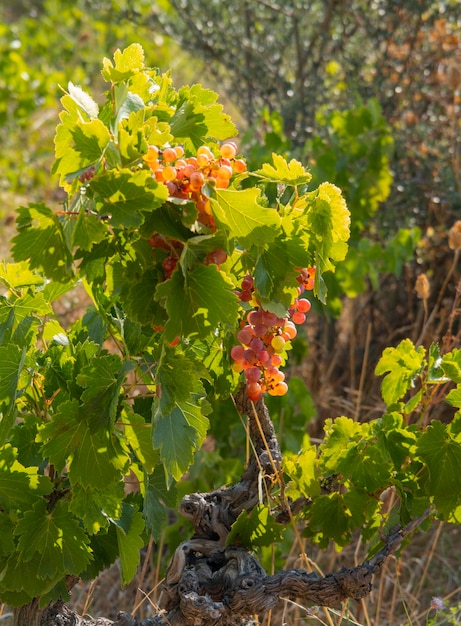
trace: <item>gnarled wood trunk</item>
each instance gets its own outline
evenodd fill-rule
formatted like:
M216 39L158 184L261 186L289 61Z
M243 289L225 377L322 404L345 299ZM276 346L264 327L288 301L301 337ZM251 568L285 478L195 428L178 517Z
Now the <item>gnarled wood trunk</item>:
M243 387L235 399L236 406L241 415L247 416L254 452L242 477L235 485L208 493L197 493L186 495L180 506L180 512L193 522L195 534L177 548L168 568L159 604L161 609L155 616L139 622L126 613L119 613L115 622L102 618L94 620L77 616L61 603L57 603L38 613L35 605L35 615L19 615L13 626L119 626L255 626L258 622L255 616L264 614L275 607L282 597L317 606L336 606L348 598L359 600L371 591L373 574L379 571L387 557L398 549L406 535L428 516L429 512L403 529L397 528L386 540L383 548L370 560L355 568L342 568L339 572L322 577L302 570L285 570L273 575L267 575L255 557L242 546L226 544L230 529L242 511L250 512L259 501L261 493L269 495L274 485L281 480L281 465L282 457L271 420L263 401L250 403ZM278 521L289 521L292 512L306 503L282 501L277 514Z

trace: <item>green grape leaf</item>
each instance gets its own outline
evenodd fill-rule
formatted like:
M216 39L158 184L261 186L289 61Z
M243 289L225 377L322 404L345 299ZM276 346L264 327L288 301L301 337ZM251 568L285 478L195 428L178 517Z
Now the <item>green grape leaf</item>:
M16 289L31 286L41 286L45 281L44 277L31 270L28 261L23 261L18 263L8 263L4 262L0 267L0 282L4 284L7 289Z
M99 112L99 108L97 104L90 95L83 91L81 87L74 85L71 81L68 84L68 94L85 114L87 115L89 119L97 119Z
M16 416L14 411L18 385L26 357L26 349L22 349L18 346L12 344L5 346L0 346L0 444L2 444L9 435L9 433L15 422Z
M458 386L454 389L450 390L446 397L446 401L453 406L459 408L461 408L461 385L456 385Z
M114 62L104 57L102 74L104 79L108 82L116 83L127 80L137 73L144 69L144 51L140 44L134 43L122 51L118 48L114 54Z
M93 430L104 428L114 422L118 406L121 388L125 380L127 373L133 369L133 364L129 361L122 362L118 355L102 355L92 359L91 363L82 368L77 377L77 383L85 389L81 395L81 399L83 403L82 410Z
M42 476L37 473L37 467L26 468L16 459L17 453L9 444L5 444L0 450L0 503L1 507L8 511L15 511L16 509L27 510L33 506L39 500L43 499L44 495L49 494L52 490L52 486L51 482L47 476Z
M409 428L405 427L403 416L398 413L389 413L384 415L380 420L373 424L373 429L379 441L382 442L385 449L390 456L396 470L400 470L406 459L414 457L417 438L415 433Z
M150 212L161 206L166 200L168 196L168 191L165 185L157 183L149 171L141 170L136 172L126 169L111 170L100 176L93 179L90 184L91 190L101 198L100 214L110 215L110 224L116 228L135 228L141 225L145 217L144 213Z
M280 155L273 153L272 155L273 165L266 163L258 170L253 173L265 181L274 182L290 186L304 185L309 183L312 178L311 173L305 169L299 161L292 159L288 162Z
M116 526L117 537L121 567L121 572L122 584L126 586L133 578L140 561L140 551L145 543L143 536L145 526L142 514L138 512L130 505L124 504L121 518L116 520L112 520Z
M77 247L82 250L90 250L94 244L100 243L108 234L108 225L96 216L88 213L84 211L80 211L79 215L75 223L72 233L72 245Z
M296 455L285 454L284 459L284 471L288 474L290 481L287 487L287 495L295 499L302 496L307 497L315 497L320 495L320 484L317 472L317 452L315 446L311 446L306 448Z
M144 500L144 507L143 511L146 522L148 528L156 539L160 539L161 533L168 521L167 508L175 509L177 505L177 490L174 484L168 488L166 477L163 467L157 466L154 472L149 477L149 481Z
M143 467L146 473L151 474L158 461L158 456L152 446L152 428L151 424L146 422L142 416L127 410L124 410L121 415L121 419L123 426L123 433L126 440L132 450Z
M311 538L323 549L327 548L332 539L338 546L343 547L349 543L351 534L350 527L351 514L345 504L342 496L336 493L326 495L322 495L314 499L314 500L305 511L308 522L304 535Z
M80 574L91 560L91 554L88 537L81 527L79 521L72 516L67 509L66 502L58 502L53 510L47 511L46 502L42 500L35 505L34 509L25 513L16 526L15 533L18 537L18 549L20 553L19 558L25 565L38 553L38 568L34 570L34 574L40 579L51 579L60 574Z
M456 349L444 355L441 360L440 365L443 371L451 380L457 384L461 383L461 349Z
M111 140L111 136L109 130L100 119L95 119L88 122L82 122L74 126L70 131L73 142L72 149L67 159L67 155L62 155L57 152L56 156L61 159L59 167L57 171L66 175L75 175L75 171L73 165L74 152L79 156L79 170L86 165L93 164L100 160ZM63 171L69 162L69 168L67 173Z
M211 198L211 203L213 214L218 225L228 231L230 238L236 238L242 246L248 248L254 245L263 246L274 240L280 227L281 222L280 217L276 210L263 207L258 201L261 195L259 189L253 188L244 190L216 190L215 197Z
M415 379L421 372L426 363L426 352L423 346L416 348L409 339L404 339L396 348L390 347L385 349L375 369L375 374L379 376L386 374L382 382L381 386L383 398L388 406L400 401L412 386Z
M18 233L12 240L12 254L16 261L29 261L29 266L33 269L42 269L48 278L60 282L68 280L71 276L71 254L66 244L61 224L55 214L43 202L19 208L18 213L17 227Z
M256 505L249 514L246 510L241 512L237 519L232 525L230 532L226 540L227 546L238 545L242 545L250 550L256 547L265 547L270 546L279 541L283 538L284 526L274 521L269 508L265 505Z
M459 478L461 474L461 442L452 439L446 425L434 420L420 438L417 444L416 453L427 466L429 473L429 489L437 509L446 519L461 502L461 486Z
M377 445L363 441L351 447L343 457L339 459L335 467L335 472L342 474L343 478L348 478L358 487L370 493L377 491L388 485L390 478L390 470L388 462Z
M72 490L72 497L69 507L69 511L73 513L77 518L82 520L83 525L88 534L92 535L96 534L101 530L106 530L109 526L109 518L117 518L121 516L122 509L121 509L124 496L124 486L122 482L107 485L104 489L96 489L90 486L85 486L79 483L74 484Z
M363 436L367 434L368 424L361 424L347 417L339 417L334 420L327 419L325 423L325 437L320 447L322 466L333 473L340 460L345 458L349 450L355 446L357 442L361 441Z
M178 268L169 280L159 284L155 292L155 299L164 306L169 316L168 321L165 326L165 339L171 342L177 337L188 337L196 333L200 338L204 338L213 333L222 324L234 325L237 317L238 301L233 291L233 287L218 270L215 265L200 265L187 272L185 277ZM180 310L182 315L177 315Z
M216 103L217 94L211 90L205 89L200 85L195 85L191 87L182 87L178 93L178 101L176 110L170 121L171 131L177 141L183 142L186 148L196 149L201 145L208 136L220 140L226 139L237 134L236 126L232 123L230 116L224 113L222 105Z
M316 253L316 267L322 272L329 270L334 271L333 261L343 261L348 249L347 243L350 233L350 214L340 190L334 185L330 183L322 183L316 190L306 195L307 205L305 214L308 228Z
M265 250L260 254L256 263L254 274L255 286L259 295L268 309L267 303L274 302L281 302L285 311L277 313L283 317L287 308L291 305L298 293L297 289L300 284L296 281L299 271L294 271L294 267L307 267L309 258L304 247L301 255L297 254L298 244L293 245L278 237L275 241L267 245Z
M159 449L161 459L167 472L171 474L176 480L180 479L190 466L193 460L194 454L201 446L205 438L209 425L209 421L203 413L203 397L198 394L192 393L187 401L175 402L174 406L168 411L163 410L161 401L154 404L153 411L153 420L154 424L153 435L153 442L154 448Z
M15 551L15 545L13 535L14 525L12 521L8 516L2 515L0 518L0 563L3 563L5 557L7 557Z
M76 399L59 404L59 409L50 421L40 430L37 436L37 441L42 443L42 453L60 472L67 465L71 484L80 484L102 490L121 479L121 467L127 463L128 459L115 452L110 433L106 430L100 430L94 434L90 429L85 419L85 414Z

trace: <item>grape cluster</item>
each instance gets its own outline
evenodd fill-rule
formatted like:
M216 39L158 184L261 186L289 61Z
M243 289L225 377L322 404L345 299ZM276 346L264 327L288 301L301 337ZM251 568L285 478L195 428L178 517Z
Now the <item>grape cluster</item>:
M204 184L208 184L220 189L227 188L233 175L242 173L246 171L246 164L244 160L236 158L237 152L237 146L234 142L229 141L220 146L218 158L216 157L208 146L199 146L195 156L185 157L183 146L166 147L162 150L155 146L151 145L143 159L150 168L157 181L164 183L168 189L170 197L191 200L195 203L198 213L198 221L214 232L216 228L211 209L210 199L203 193ZM147 240L152 247L167 251L168 255L162 260L162 267L164 280L170 278L176 267L183 248L183 242L155 233ZM205 265L214 264L218 267L226 261L228 255L222 248L208 252L204 261Z
M204 185L209 184L219 189L225 189L229 186L232 175L246 172L246 164L244 160L236 158L237 146L234 142L229 141L220 146L218 158L216 157L208 146L204 145L198 148L195 156L185 157L182 146L167 147L162 150L153 145L149 146L147 154L144 156L144 160L150 168L157 181L162 182L167 186L170 196L176 198L189 199L195 202L198 212L198 221L214 231L215 225L209 199L203 192Z
M231 350L231 356L234 362L233 367L236 372L243 372L246 382L246 388L249 399L255 402L266 392L274 396L281 396L287 393L288 387L285 381L285 374L278 368L283 364L287 351L291 346L290 341L296 337L297 333L296 324L303 324L311 307L309 300L299 297L305 290L313 288L313 282L306 285L304 280L309 273L309 279L315 275L315 267L300 271L303 277L303 281L298 288L298 296L289 308L285 317L281 318L274 313L263 309L258 303L255 293L254 278L250 275L246 275L241 282L241 289L238 293L239 299L243 302L255 303L256 307L247 313L246 322L236 335L240 345L235 345Z

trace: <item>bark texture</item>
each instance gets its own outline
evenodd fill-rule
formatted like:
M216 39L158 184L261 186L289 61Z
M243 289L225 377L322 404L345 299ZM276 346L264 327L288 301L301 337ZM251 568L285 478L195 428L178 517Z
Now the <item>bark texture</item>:
M249 512L260 500L261 494L268 497L273 487L280 480L282 457L271 420L263 401L250 403L243 387L235 399L237 410L248 418L249 432L254 449L246 471L235 485L208 493L196 493L185 496L180 505L180 513L193 521L194 535L177 548L169 565L159 603L160 611L155 616L139 622L126 613L120 613L115 621L77 616L61 603L49 607L42 612L39 621L18 621L15 626L33 625L46 626L212 626L218 624L225 626L255 626L259 623L255 616L264 614L275 607L281 598L287 598L311 605L335 607L348 598L359 600L371 591L373 575L379 572L385 560L399 548L404 538L429 515L430 511L404 528L397 528L384 540L384 546L373 558L354 568L343 568L337 572L323 577L301 570L284 570L274 575L267 575L255 557L243 547L226 543L231 526L243 510ZM289 520L293 511L299 509L305 502L287 502L282 496L277 517L278 521Z

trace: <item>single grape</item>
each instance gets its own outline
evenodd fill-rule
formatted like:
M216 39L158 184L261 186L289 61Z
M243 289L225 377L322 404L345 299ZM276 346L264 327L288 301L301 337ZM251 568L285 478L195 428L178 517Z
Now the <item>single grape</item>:
M269 395L276 396L282 396L286 394L288 390L288 386L284 381L280 381L282 382L279 382L274 386L268 388L268 391Z
M221 249L218 249L209 253L208 253L205 259L205 265L213 264L220 265L224 263L227 259L227 255L225 251Z
M254 336L254 334L251 328L252 327L246 326L238 332L237 337L240 343L244 345L249 346Z
M169 163L175 161L177 158L176 152L174 148L173 148L168 147L163 150L162 155L164 161Z
M243 279L241 283L241 286L242 290L248 291L254 288L254 280L252 276L248 275L246 275Z
M262 317L261 322L268 327L271 327L275 325L277 320L277 315L271 312L262 310Z
M274 336L271 342L271 345L274 349L276 353L279 353L283 351L286 341L279 335L275 335L277 336Z
M250 291L241 291L239 294L239 299L243 302L248 302L252 299L253 295Z
M302 324L305 322L306 318L305 314L301 312L297 311L295 311L292 316L292 319L295 324Z
M226 189L229 185L230 182L229 179L224 178L220 177L217 177L216 180L216 188L221 189Z
M255 325L254 328L255 335L259 337L264 337L266 334L268 330L267 326L263 325L265 324L260 323Z
M248 313L247 317L247 321L251 324L255 326L262 323L262 317L261 312L258 308L257 310L253 310Z
M258 401L262 396L262 390L261 385L257 382L252 382L247 384L247 394L249 399L254 402Z
M244 353L245 351L244 347L240 345L235 345L237 346L233 346L230 353L232 358L236 361L243 361L244 357Z
M263 365L270 364L271 362L271 357L268 351L266 350L261 350L259 353L258 351L256 357L257 355L258 362L262 364Z
M174 181L176 178L176 170L174 166L168 165L163 168L162 172L162 176L164 181Z
M174 149L176 156L176 158L181 159L184 155L184 149L182 146L178 145L174 147Z
M220 155L224 158L230 159L234 158L237 152L237 147L235 143L233 142L227 142L220 147Z
M256 353L251 349L249 348L245 350L244 355L245 360L250 366L255 365L256 365L257 361Z
M257 353L263 350L264 348L264 344L262 340L257 336L251 339L249 346Z
M283 328L283 332L287 335L289 339L293 339L295 338L297 334L297 330L295 325L292 321L288 320L284 324Z
M260 367L256 367L252 366L245 370L244 375L247 381L250 383L258 382L260 380L261 376L261 372L259 368Z
M241 159L237 159L233 161L233 165L232 166L235 173L241 173L245 172L247 168L246 165L245 161Z

